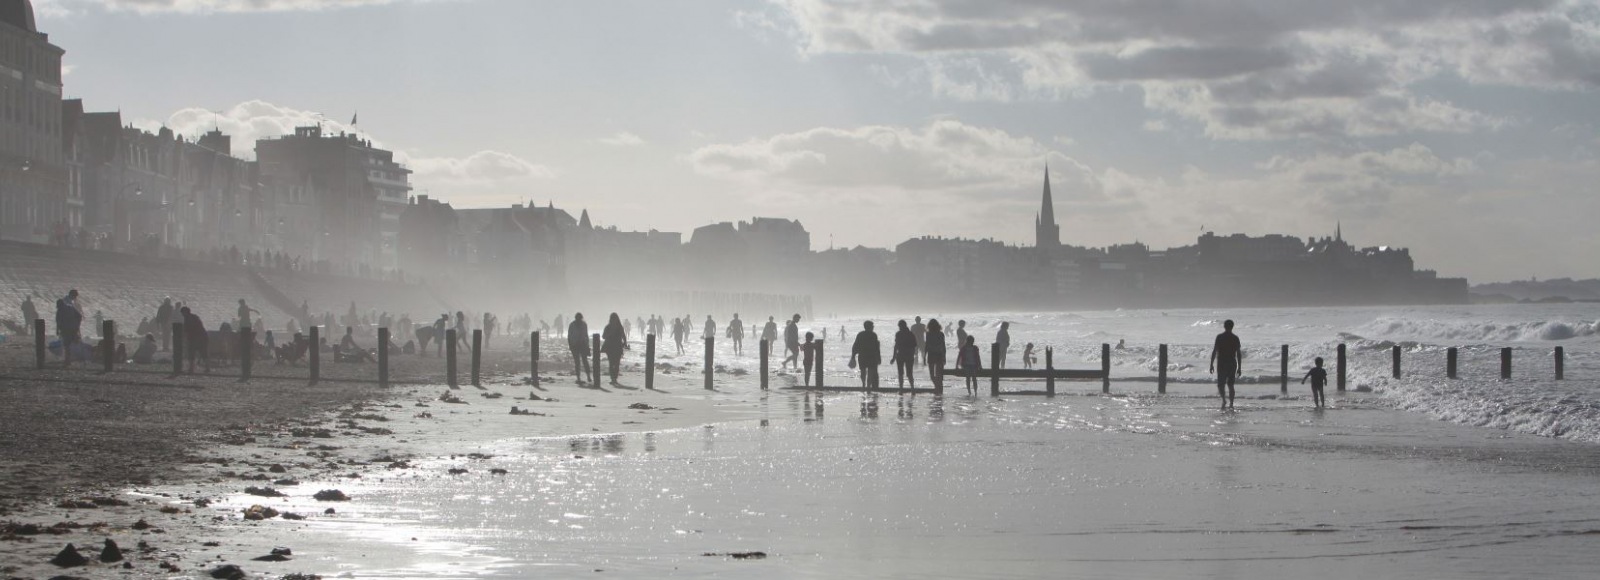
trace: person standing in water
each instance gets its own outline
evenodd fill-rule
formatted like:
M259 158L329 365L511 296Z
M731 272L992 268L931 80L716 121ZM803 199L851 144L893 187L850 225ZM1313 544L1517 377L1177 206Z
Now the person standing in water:
M956 334L958 353L958 364L960 355L959 350L965 347L969 335L966 329L966 320L958 320L958 325L956 329Z
M803 375L804 386L810 386L815 360L815 356L818 344L815 340L814 334L808 331L805 335L805 340L801 347L804 370Z
M914 332L908 328L906 321L900 320L898 324L898 330L895 334L892 353L892 361L895 365L897 370L897 386L901 389L905 388L907 380L910 379L911 387L915 389L914 373L916 357L917 343Z
M857 335L852 347L851 357L848 364L849 368L855 369L859 365L864 387L870 390L876 390L878 386L878 367L881 363L881 348L879 340L873 329L872 321L865 321L863 325L864 330Z
M926 352L926 340L927 328L924 324L921 316L916 316L913 324L909 327L916 339L918 355Z
M997 369L1006 367L1006 361L1010 343L1009 326L1009 322L1001 322L1000 328L997 332L995 342L998 346L999 354L998 360L995 366Z
M1315 407L1320 408L1325 407L1325 402L1324 389L1327 379L1327 373L1323 366L1324 362L1321 357L1314 358L1315 367L1309 370L1301 382L1305 384L1308 378L1311 382L1311 386Z
M672 334L676 347L678 356L684 353L683 345L687 332L686 328L688 323L685 320L675 317L672 322Z
M1234 320L1224 320L1224 332L1217 335L1210 357L1210 371L1216 373L1219 396L1222 400L1221 408L1225 410L1233 408L1235 385L1235 379L1242 375L1242 350L1240 340L1233 332Z
M930 319L926 327L926 340L923 346L925 350L924 357L930 373L930 379L937 388L942 389L942 377L946 354L944 329L937 319Z
M625 328L618 314L612 312L608 323L603 331L601 351L607 356L610 381L613 386L618 384L619 367L623 351L629 348Z
M783 362L784 368L789 368L790 364L798 371L800 364L799 358L800 338L798 323L801 317L797 312L787 323L784 330L784 342L787 355Z
M742 343L744 336L743 322L740 319L738 313L734 313L731 321L730 321L726 331L729 339L731 339L735 356L742 356Z
M711 315L707 315L704 326L703 338L708 339L714 338L716 330L716 325Z
M969 394L976 395L978 386L977 377L975 371L981 368L981 354L975 342L975 337L967 336L963 345L958 350L958 367L966 371L965 383Z

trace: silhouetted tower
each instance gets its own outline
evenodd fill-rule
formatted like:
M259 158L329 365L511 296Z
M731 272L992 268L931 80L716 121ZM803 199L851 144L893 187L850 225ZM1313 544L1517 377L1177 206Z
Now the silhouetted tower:
M1048 165L1045 169L1041 211L1036 217L1036 247L1044 249L1054 249L1060 246L1060 228L1055 220L1052 195L1050 186Z
M1342 242L1342 221L1336 223L1336 232L1335 241Z

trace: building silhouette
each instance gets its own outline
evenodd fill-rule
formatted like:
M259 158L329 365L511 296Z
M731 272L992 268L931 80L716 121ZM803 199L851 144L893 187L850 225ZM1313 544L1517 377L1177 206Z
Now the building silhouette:
M1036 217L1035 229L1036 233L1036 247L1045 251L1053 251L1060 247L1060 228L1055 219L1053 198L1050 183L1048 165L1045 167L1041 208Z
M0 1L0 239L43 242L50 240L52 232L66 227L81 216L82 200L69 185L72 178L66 166L62 135L63 113L61 60L65 50L49 42L48 35L37 31L31 2L24 0Z

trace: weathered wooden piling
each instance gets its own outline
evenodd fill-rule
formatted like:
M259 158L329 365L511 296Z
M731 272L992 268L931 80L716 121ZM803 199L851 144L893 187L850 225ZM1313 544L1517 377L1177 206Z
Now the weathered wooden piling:
M653 389L655 369L656 334L651 333L646 334L645 365L645 389Z
M1402 348L1398 345L1392 345L1392 375L1394 379L1402 379Z
M32 321L34 338L36 364L36 368L40 370L44 369L46 362L46 322L43 318Z
M243 326L237 331L239 343L238 351L240 363L240 382L246 382L250 379L254 355L254 334L251 328L247 326Z
M1112 346L1104 342L1101 346L1101 353L1102 389L1103 394L1109 394L1110 390L1110 378L1111 360L1110 355Z
M1289 382L1289 367L1290 349L1289 345L1285 344L1280 346L1280 394L1285 396L1288 392Z
M1046 392L1047 396L1054 397L1056 394L1054 374L1047 374L1046 379ZM1053 348L1046 346L1045 353L1045 366L1047 371L1054 371L1053 360Z
M318 383L320 376L320 340L319 336L320 332L318 326L313 325L309 329L309 339L310 343L308 349L309 383L313 385ZM176 344L176 337L173 342Z
M1560 346L1556 346L1553 353L1554 361L1554 375L1556 380L1564 380L1564 347Z
M530 354L530 384L535 385L539 384L540 341L540 331L534 331L531 333Z
M455 328L446 329L445 337L446 343L445 347L447 362L447 385L451 388L457 388L457 361L456 356L457 332Z
M704 339L704 388L712 391L713 387L714 359L714 338L707 335Z
M1337 348L1336 370L1337 390L1342 392L1346 390L1347 376L1347 348L1346 344L1340 343Z
M999 343L992 343L991 350L991 369L998 369L1001 355L1001 349ZM999 397L999 374L997 371L991 378L991 397Z
M1458 375L1457 373L1458 351L1457 347L1449 347L1447 350L1447 379L1456 379Z
M104 373L110 373L114 371L116 342L115 335L115 323L111 320L104 320L102 323L101 333L102 337L101 344L102 348L103 370Z
M1508 380L1512 378L1512 347L1505 347L1501 349L1501 379Z
M1167 393L1168 359L1168 344L1160 344L1158 348L1158 393L1163 394Z
M473 386L481 386L480 372L481 370L481 359L483 336L483 330L474 328L472 337L471 368L471 382Z
M389 355L390 329L381 326L378 330L378 352L377 356L378 364L378 380L381 388L387 388L389 384Z
M599 385L601 380L602 373L601 368L601 344L602 346L601 334L595 332L591 337L591 372L592 384Z
M815 374L816 386L820 388L824 387L823 371L824 351L823 341L815 341Z
M759 384L761 390L768 390L769 386L769 359L770 345L768 340L762 339L759 343L759 371L760 375Z

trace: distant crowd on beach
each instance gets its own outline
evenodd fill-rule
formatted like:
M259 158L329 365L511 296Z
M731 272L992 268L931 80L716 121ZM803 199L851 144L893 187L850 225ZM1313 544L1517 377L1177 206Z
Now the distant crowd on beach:
M213 330L186 304L165 297L152 315L141 320L135 330L137 345L130 356L121 343L113 347L90 344L83 339L81 328L86 318L76 288L54 302L55 340L48 349L62 358L62 365L101 358L100 348L116 348L115 359L134 364L172 363L161 354L173 352L175 336L183 340L179 351L191 374L197 367L209 373L213 358L274 360L279 364L297 364L313 347L342 363L376 362L378 348L389 348L389 354L443 355L449 341L470 352L474 331L481 331L482 348L487 348L495 336L520 336L524 347L529 346L535 326L544 337L566 341L578 382L591 375L594 348L607 359L607 375L615 385L624 351L630 350L630 336L637 332L671 338L677 355L685 355L685 342L693 337L727 339L735 356L745 356L746 323L737 312L721 327L711 314L698 323L689 315L667 319L657 315L630 319L611 312L601 333L592 336L583 313L574 313L570 321L560 314L547 321L524 313L503 324L495 313L443 313L429 323L415 324L407 313L394 318L387 312L360 313L353 301L341 318L328 311L317 317L305 301L282 329L292 338L279 342L271 329L260 333L251 352L239 353L238 331L268 328L259 311L239 298L234 316ZM896 321L889 352L899 388L916 388L917 376L925 366L928 380L942 391L950 349L946 341L954 337L954 368L961 370L968 394L976 394L983 363L976 336L969 332L964 319L949 327L935 318ZM768 356L782 356L780 370L801 372L802 386L811 386L821 371L817 361L829 336L829 328L801 331L801 314L784 319L782 330L771 315L759 326L749 325L748 335L773 347ZM1213 343L1208 371L1215 374L1222 410L1233 409L1236 379L1242 375L1243 349L1230 319ZM857 371L861 389L880 389L879 368L883 363L883 343L870 319L852 337L848 367ZM1006 369L1011 348L1010 323L1001 321L991 342L992 370ZM1301 382L1310 382L1315 406L1323 407L1327 374L1320 356ZM345 328L337 343L321 334L313 345L305 327ZM1022 368L1031 370L1038 364L1035 344L1026 342L1021 354ZM39 307L29 295L20 305L24 321L40 319ZM394 329L386 344L367 348L379 328ZM102 328L104 316L97 310L92 317L95 328ZM851 335L843 324L836 335L843 341ZM25 325L18 333L31 335L31 325Z

